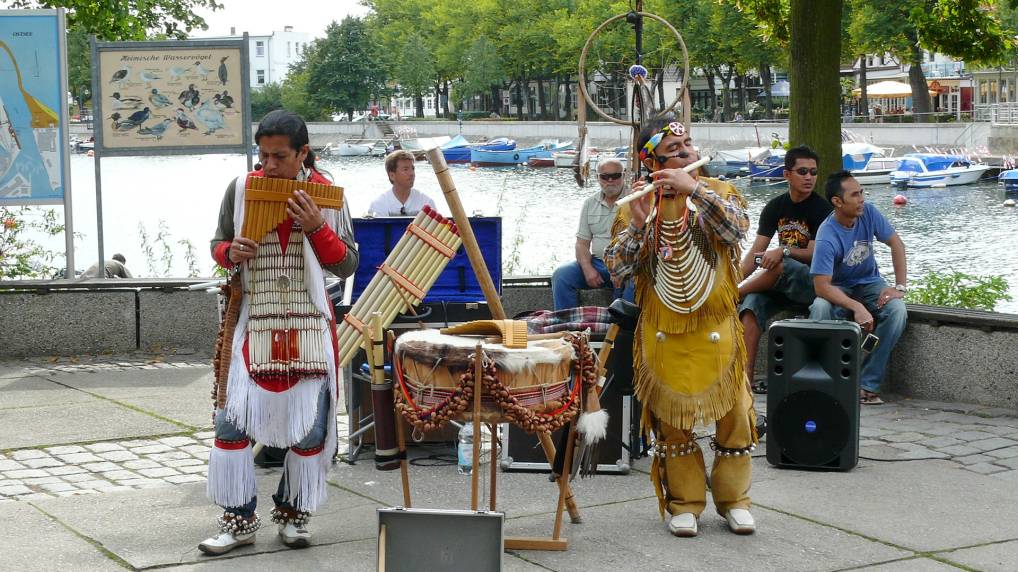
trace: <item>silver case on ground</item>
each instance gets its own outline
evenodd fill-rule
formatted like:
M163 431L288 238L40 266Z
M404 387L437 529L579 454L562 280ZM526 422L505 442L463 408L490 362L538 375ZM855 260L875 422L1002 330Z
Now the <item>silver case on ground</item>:
M504 543L504 513L498 512L461 510L420 509L393 507L377 509L377 529L380 542L382 525L386 524L385 559L385 572L409 571L468 570L472 572L500 571L502 566Z

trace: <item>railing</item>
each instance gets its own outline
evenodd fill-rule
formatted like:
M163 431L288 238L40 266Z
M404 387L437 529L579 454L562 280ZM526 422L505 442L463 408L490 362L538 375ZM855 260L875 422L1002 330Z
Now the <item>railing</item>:
M1018 102L1002 102L1004 103L984 104L979 104L974 106L974 117L976 121L987 121L997 125L1014 125L1018 124Z

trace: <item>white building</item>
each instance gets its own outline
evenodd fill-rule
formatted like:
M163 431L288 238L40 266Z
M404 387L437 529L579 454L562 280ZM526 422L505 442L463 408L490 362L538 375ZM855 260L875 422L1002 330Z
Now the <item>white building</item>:
M250 85L252 89L258 89L270 83L280 83L286 78L291 64L296 63L313 40L311 34L293 31L293 26L284 26L282 31L274 31L268 35L249 35ZM227 36L192 38L206 40L236 39L242 36L237 34L235 28L231 28L231 34Z

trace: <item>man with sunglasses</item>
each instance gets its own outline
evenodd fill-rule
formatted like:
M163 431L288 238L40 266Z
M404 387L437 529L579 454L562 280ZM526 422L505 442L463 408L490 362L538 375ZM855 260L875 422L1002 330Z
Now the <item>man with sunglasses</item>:
M622 195L625 185L623 164L617 159L608 159L599 163L597 170L600 191L585 200L581 209L575 245L575 260L559 266L551 276L554 307L556 311L579 306L578 292L582 289L614 288L616 298L622 297L628 301L633 301L632 281L622 288L619 284L614 284L602 258L611 236L611 227L618 210L616 202Z
M654 122L639 135L640 161L650 172L657 190L621 207L613 229L613 239L605 253L605 262L616 280L635 276L636 300L641 309L633 347L635 392L643 407L644 426L652 428L655 439L651 475L662 516L668 511L667 530L675 536L689 537L698 535L698 519L706 507L706 469L695 426L717 424L709 446L716 451L710 478L713 503L734 534L751 534L756 526L750 510L751 454L757 443L752 395L745 377L745 355L737 312L737 290L740 243L749 227L745 201L732 185L682 169L700 158L683 123ZM633 193L643 189L643 180L633 183Z
M805 307L810 305L815 297L812 280L809 274L817 232L820 225L832 210L830 203L814 191L817 177L818 155L806 145L789 149L785 156L784 175L790 190L769 201L760 214L756 237L752 246L741 261L741 277L744 281L739 288L741 300L739 311L747 354L747 371L752 375L760 338L769 318L783 309L795 306ZM767 249L776 233L778 237L778 245ZM757 385L755 390L760 393L766 392L765 385ZM758 267L763 271L754 274Z

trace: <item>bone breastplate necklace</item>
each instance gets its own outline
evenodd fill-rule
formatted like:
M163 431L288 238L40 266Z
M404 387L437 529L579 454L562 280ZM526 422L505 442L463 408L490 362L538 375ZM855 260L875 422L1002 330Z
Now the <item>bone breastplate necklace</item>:
M716 277L717 256L702 228L688 212L678 220L659 220L656 252L652 269L654 290L658 297L669 309L682 314L692 313L702 306L710 296Z

